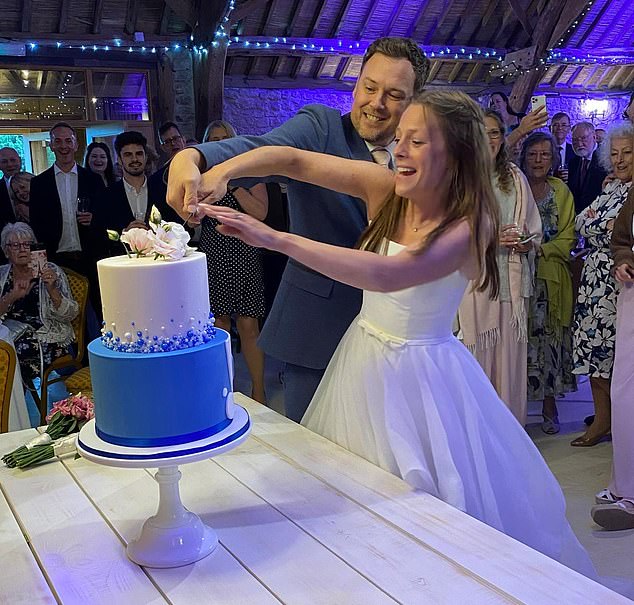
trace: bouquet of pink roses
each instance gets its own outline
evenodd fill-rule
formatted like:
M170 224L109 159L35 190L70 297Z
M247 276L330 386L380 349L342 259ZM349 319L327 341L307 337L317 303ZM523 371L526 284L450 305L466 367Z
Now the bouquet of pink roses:
M75 450L76 434L86 422L94 417L93 401L79 393L54 404L46 419L48 423L45 432L39 435L27 443L2 457L2 461L10 468L18 467L23 468Z

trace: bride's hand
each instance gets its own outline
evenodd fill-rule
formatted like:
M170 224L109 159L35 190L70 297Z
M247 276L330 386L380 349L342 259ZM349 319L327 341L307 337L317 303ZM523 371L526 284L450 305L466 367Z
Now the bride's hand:
M212 205L205 203L200 203L199 208L203 213L216 219L222 224L215 228L222 234L238 238L247 244L256 247L261 247L273 250L276 250L281 238L283 234L269 227L260 221L249 215L232 209L227 207Z

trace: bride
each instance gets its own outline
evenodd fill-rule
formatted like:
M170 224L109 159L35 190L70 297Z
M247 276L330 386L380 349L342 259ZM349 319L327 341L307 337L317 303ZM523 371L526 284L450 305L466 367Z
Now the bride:
M497 255L498 223L491 177L492 169L481 109L464 94L456 92L428 92L415 99L402 116L397 133L395 174L380 165L328 156L285 147L262 147L219 164L186 187L198 189L198 198L210 203L223 197L230 179L281 175L347 193L366 201L371 222L356 251L311 241L296 235L276 232L246 214L204 203L198 208L223 223L217 229L253 245L279 251L328 276L364 290L363 309L343 337L301 424L402 478L415 488L424 490L509 535L587 575L594 575L590 560L573 533L565 517L565 503L561 489L529 437L497 395L476 360L452 334L451 325L469 280L495 297L498 289Z

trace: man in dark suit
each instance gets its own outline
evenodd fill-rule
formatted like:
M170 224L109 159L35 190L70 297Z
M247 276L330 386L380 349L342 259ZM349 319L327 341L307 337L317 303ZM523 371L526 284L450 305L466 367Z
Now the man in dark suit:
M16 221L15 206L15 201L12 195L10 184L12 177L20 171L21 161L17 152L13 148L5 147L0 150L0 169L4 173L0 183L0 230L7 224Z
M576 215L583 210L601 193L604 180L608 172L599 164L598 156L595 152L597 147L595 134L593 125L588 122L580 122L572 129L572 142L575 156L570 160L568 185L574 197Z
M168 201L181 211L196 200L198 182L190 177L230 157L262 145L284 145L356 159L388 163L398 121L414 95L422 90L430 65L414 41L403 38L381 38L369 46L364 57L359 78L354 89L351 113L342 116L339 111L320 105L309 105L281 126L262 136L241 136L184 150L174 158L170 172ZM290 260L287 265L272 309L264 326L259 342L265 352L285 363L284 383L286 415L297 422L301 419L336 347L361 305L361 292ZM303 183L288 181L290 231L315 240L340 246L353 247L367 224L365 205L359 199ZM251 180L240 180L241 185L250 186Z
M567 167L574 156L573 146L567 142L567 138L571 130L571 123L568 114L562 112L558 112L551 118L550 130L555 142L560 155L560 167Z
M165 190L152 184L150 178L146 178L145 171L148 157L147 152L147 140L142 133L135 131L127 131L118 135L114 142L114 146L118 161L122 169L123 178L110 186L105 193L105 201L101 205L101 209L105 214L97 219L105 228L121 232L134 228L148 228L149 215L153 205L160 206L157 202L162 194L163 197L163 210L166 206L168 216L161 216L165 220L170 220L173 215L180 223L180 218L165 202ZM113 243L110 248L112 254L123 254L124 250L119 243Z
M70 125L60 122L50 130L50 147L56 158L53 166L31 180L30 205L30 215L31 225L39 242L45 245L48 259L62 266L76 271L89 278L92 302L96 313L100 315L101 309L98 293L96 262L106 254L107 241L105 231L93 218L100 213L98 206L104 186L101 178L75 163L75 154L78 147L75 131Z

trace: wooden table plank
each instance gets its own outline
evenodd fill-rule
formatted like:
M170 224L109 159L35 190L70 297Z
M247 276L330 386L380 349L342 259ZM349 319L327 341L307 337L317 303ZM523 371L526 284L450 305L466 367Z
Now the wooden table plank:
M156 569L146 568L146 572L174 605L189 605L196 603L227 605L242 605L246 603L269 604L279 604L278 600L220 544L217 550L211 555L193 565L170 569ZM92 500L126 544L138 537L143 521L155 513L158 502L158 487L151 473L141 469L123 469L101 466L82 459L74 460L66 459L64 463L81 484ZM184 505L199 514L186 500ZM203 487L211 488L204 480ZM204 510L209 510L208 504Z
M374 603L394 605L395 601L360 575L346 563L306 533L212 461L205 461L181 467L181 493L188 507L197 511L205 522L216 530L223 545L284 603L313 605L322 604L369 605ZM242 446L233 451L240 451Z
M0 492L0 571L0 603L15 605L50 605L56 603L55 598L42 573L37 561L33 555L4 495ZM21 445L38 434L33 430L26 430L3 435L0 457ZM0 488L2 487L3 475L10 471L0 462Z
M215 462L230 473L309 534L336 554L399 602L429 605L475 602L483 604L517 603L514 599L484 582L477 576L436 553L372 512L347 498L345 494L330 487L278 455L275 451L253 438L236 450L218 457Z
M54 591L64 605L110 605L122 603L164 604L165 600L139 567L121 556L122 544L60 462L56 460L27 470L0 468L0 479L3 491L27 535L36 554L45 570ZM0 583L10 582L11 578L4 575ZM7 442L2 439L3 450Z
M253 436L274 449L282 456L383 518L437 552L524 603L552 603L552 595L557 594L561 603L602 602L632 604L629 600L476 520L428 494L413 490L402 480L261 405L238 393L235 398L237 403L246 407L253 420Z

